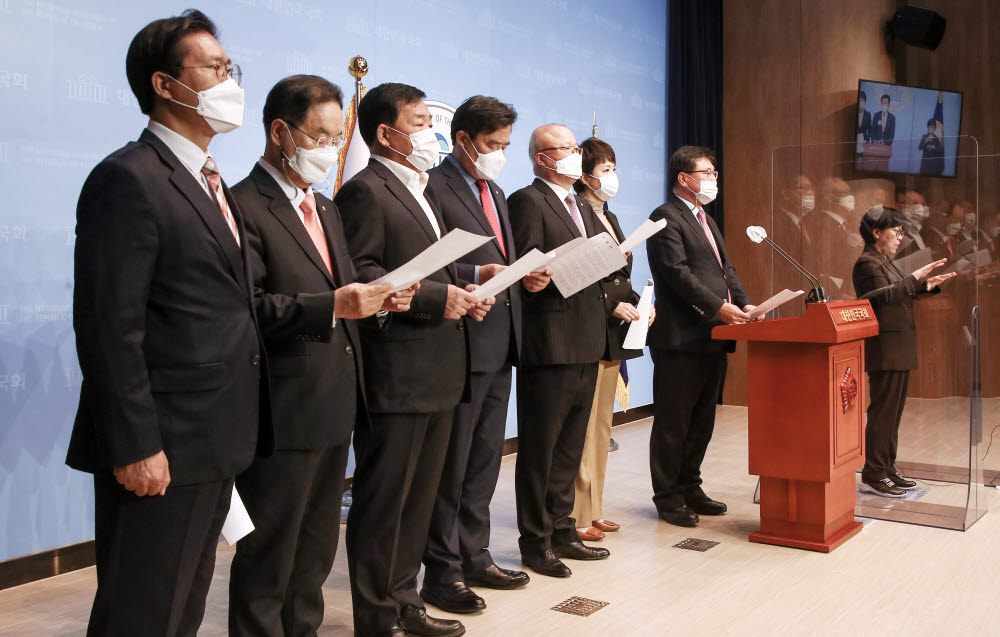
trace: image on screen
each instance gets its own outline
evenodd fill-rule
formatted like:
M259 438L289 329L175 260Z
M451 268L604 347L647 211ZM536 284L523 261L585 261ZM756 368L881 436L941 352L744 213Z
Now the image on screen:
M956 173L958 138L960 131L962 93L887 83L861 79L859 83L857 118L857 141L855 164L856 170L954 177Z

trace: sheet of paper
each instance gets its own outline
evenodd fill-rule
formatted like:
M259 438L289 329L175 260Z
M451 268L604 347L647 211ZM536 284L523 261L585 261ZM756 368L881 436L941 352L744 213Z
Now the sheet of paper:
M804 290L791 291L786 288L755 307L749 314L752 320L756 320L762 317L769 312L779 306L803 294Z
M946 264L943 269L935 270L930 273L930 276L934 276L954 272L960 273L972 271L977 268L985 267L991 263L991 256L988 249L984 249L977 252L971 253Z
M630 235L626 238L624 242L620 245L620 249L623 254L632 250L638 245L664 228L667 223L666 219L661 219L655 222L651 220L647 219Z
M933 256L930 248L925 248L901 258L894 260L894 264L899 270L905 274L909 274L933 261Z
M472 293L476 298L478 302L495 295L521 280L525 276L533 272L543 270L548 262L554 258L554 252L545 253L533 248L530 252L520 258L501 272L476 289Z
M582 241L575 247L560 254L557 248L555 257L548 266L553 272L552 280L564 297L568 297L619 269L625 266L627 262L614 239L605 232Z
M407 288L467 254L491 240L490 237L475 234L456 228L444 236L410 261L391 272L377 279L373 283L389 282L393 285L391 292L396 292Z
M243 503L234 485L231 501L230 508L222 529L222 535L229 545L234 545L239 540L247 535L254 530L254 526Z
M637 308L639 315L639 319L632 322L628 330L622 346L625 349L642 349L645 345L649 325L648 325L652 307L652 300L654 287L652 279L649 279L647 284L642 290Z

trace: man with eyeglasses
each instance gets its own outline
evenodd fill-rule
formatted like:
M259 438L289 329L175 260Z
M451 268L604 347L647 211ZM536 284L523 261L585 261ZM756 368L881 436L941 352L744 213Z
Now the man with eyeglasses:
M726 504L710 499L702 489L701 466L714 428L715 414L725 374L727 352L735 351L735 341L713 341L710 330L717 325L747 322L753 307L726 253L722 235L703 207L714 200L719 188L714 153L703 147L683 146L670 157L668 167L673 196L651 213L650 220L667 219L667 226L647 241L647 255L654 281L657 319L649 329L647 341L654 364L654 419L650 439L650 469L654 494L653 499L660 518L674 525L690 527L699 523L699 515L723 515L727 509Z
M204 14L193 10L148 24L132 40L124 63L129 84L150 124L137 139L102 160L86 179L78 202L75 253L74 326L83 380L79 407L67 457L69 466L94 474L97 587L87 635L195 635L201 622L213 573L219 533L228 512L234 477L273 448L266 361L253 304L253 285L248 242L238 205L223 182L208 149L212 137L242 124L243 94L237 83L239 73L216 38L216 27Z
M523 563L539 574L554 577L570 577L572 571L559 559L596 560L609 557L607 549L587 547L580 540L571 514L574 503L574 480L579 469L598 375L599 362L606 345L604 294L598 281L565 299L553 284L538 291L523 290L522 348L517 383L518 449L515 477L520 550ZM536 248L544 252L551 251L576 238L593 236L605 231L588 204L572 192L573 183L582 176L582 156L573 134L566 126L551 124L536 128L529 141L529 155L536 178L532 184L512 194L507 200L516 251L523 255Z
M262 110L266 139L264 154L247 177L232 189L244 215L254 274L255 304L269 354L272 404L277 425L274 456L257 460L237 480L237 487L256 529L238 542L230 573L229 635L312 635L320 628L324 613L322 586L331 570L339 539L340 507L351 436L356 426L368 427L357 321L381 310L406 311L413 290L389 296L389 284L372 285L357 282L339 213L333 202L312 188L314 183L322 185L337 162L343 119L341 90L325 79L314 75L295 75L279 81L269 92Z

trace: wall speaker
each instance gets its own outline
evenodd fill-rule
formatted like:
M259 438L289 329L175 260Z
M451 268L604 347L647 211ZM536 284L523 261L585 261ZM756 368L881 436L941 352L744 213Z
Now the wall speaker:
M906 5L895 13L887 24L888 33L895 38L913 46L934 50L939 46L946 29L946 19L934 11L910 5Z

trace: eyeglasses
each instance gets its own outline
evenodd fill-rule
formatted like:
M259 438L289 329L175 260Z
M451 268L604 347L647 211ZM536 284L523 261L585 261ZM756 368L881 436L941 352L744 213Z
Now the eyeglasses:
M286 122L291 126L308 137L313 140L317 148L325 149L331 147L338 150L342 147L345 142L344 136L332 137L322 137L318 138L314 137L291 122Z
M188 66L178 65L178 69L201 68L210 68L214 70L218 79L224 81L229 78L234 79L238 86L241 84L242 74L241 67L237 64L227 65L219 62L209 65L198 65Z
M582 152L580 147L577 145L573 145L571 146L552 147L541 149L537 152L543 153L548 151L559 150L568 150L572 154L578 154Z
M687 171L689 174L698 173L703 173L710 179L718 179L719 175L719 171L712 169L706 169L702 170Z

